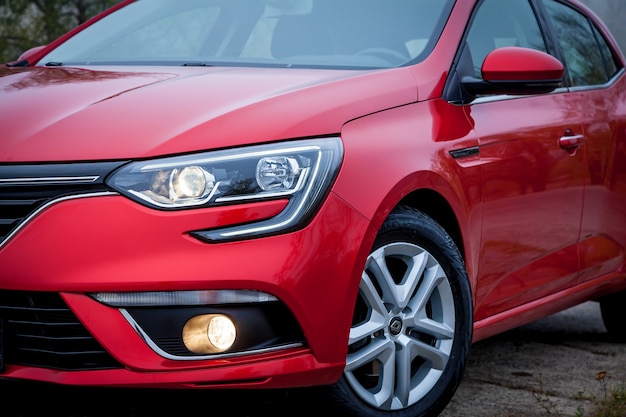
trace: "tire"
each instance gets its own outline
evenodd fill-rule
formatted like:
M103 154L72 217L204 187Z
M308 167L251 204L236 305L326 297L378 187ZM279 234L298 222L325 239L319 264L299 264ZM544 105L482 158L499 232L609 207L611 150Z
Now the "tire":
M450 401L461 380L471 345L473 325L473 311L470 285L460 252L443 228L423 213L407 207L400 207L390 214L378 234L363 273L350 332L346 366L342 378L330 388L334 403L346 414L365 417L422 417L438 415Z
M608 295L599 299L601 314L602 319L609 336L612 341L623 343L626 342L626 291L620 292Z

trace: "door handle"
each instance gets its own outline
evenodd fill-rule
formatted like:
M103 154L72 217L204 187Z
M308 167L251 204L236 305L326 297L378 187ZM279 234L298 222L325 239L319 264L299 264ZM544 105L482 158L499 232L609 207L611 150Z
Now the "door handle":
M584 144L584 135L576 135L571 132L566 131L564 135L559 140L559 146L563 149L567 151L571 155L575 154L577 149Z

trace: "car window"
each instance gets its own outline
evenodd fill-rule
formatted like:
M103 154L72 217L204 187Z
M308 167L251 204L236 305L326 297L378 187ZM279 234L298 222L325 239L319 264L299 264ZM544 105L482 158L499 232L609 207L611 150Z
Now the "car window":
M568 71L569 81L572 86L587 86L607 83L617 71L616 59L607 42L590 20L576 9L554 0L543 0L549 15L556 30L566 63Z
M620 67L618 64L617 58L609 45L606 40L594 24L593 28L596 39L599 45L600 51L602 53L603 61L605 64L609 77L612 78L618 71Z
M472 20L466 41L470 51L475 71L476 78L482 78L480 69L487 54L497 48L508 46L517 46L535 49L547 52L545 41L533 10L528 0L484 0L479 5Z
M40 60L39 65L125 65L211 65L354 68L380 68L393 67L421 61L430 53L439 37L453 4L453 0L394 0L394 7L389 7L388 0L256 0L188 0L184 1L153 0L135 2L96 22L66 41Z
M204 39L208 36L218 17L220 9L216 7L197 7L189 9L178 10L151 23L140 26L134 31L102 47L99 53L99 57L104 60L115 59L158 59L164 57L170 58L192 56L200 53ZM136 47L142 45L141 49Z

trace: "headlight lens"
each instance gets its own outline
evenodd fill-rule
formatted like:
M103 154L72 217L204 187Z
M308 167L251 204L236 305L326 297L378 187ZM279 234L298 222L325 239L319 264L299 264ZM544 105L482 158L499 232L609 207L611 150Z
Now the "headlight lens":
M207 191L209 192L214 189L215 183L215 177L198 166L189 166L180 170L174 169L170 175L170 201L188 200L192 201L205 195Z
M254 146L145 161L134 162L124 166L108 179L107 184L119 192L136 201L155 208L170 210L198 207L207 207L259 200L285 198L290 200L284 211L273 219L240 228L234 227L223 229L217 234L213 231L201 231L193 234L197 237L209 241L236 239L251 235L259 236L292 229L310 217L328 191L338 171L344 153L339 138L323 138Z

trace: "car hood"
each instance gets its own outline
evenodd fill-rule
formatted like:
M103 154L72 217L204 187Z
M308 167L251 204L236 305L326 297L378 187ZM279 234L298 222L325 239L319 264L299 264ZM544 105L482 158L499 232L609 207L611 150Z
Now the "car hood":
M373 71L258 68L192 68L178 67L85 69L60 67L56 68L21 68L0 68L0 162L25 162L139 158L226 147L291 138L338 133L345 122L376 111L416 101L417 89L414 78L406 68Z

